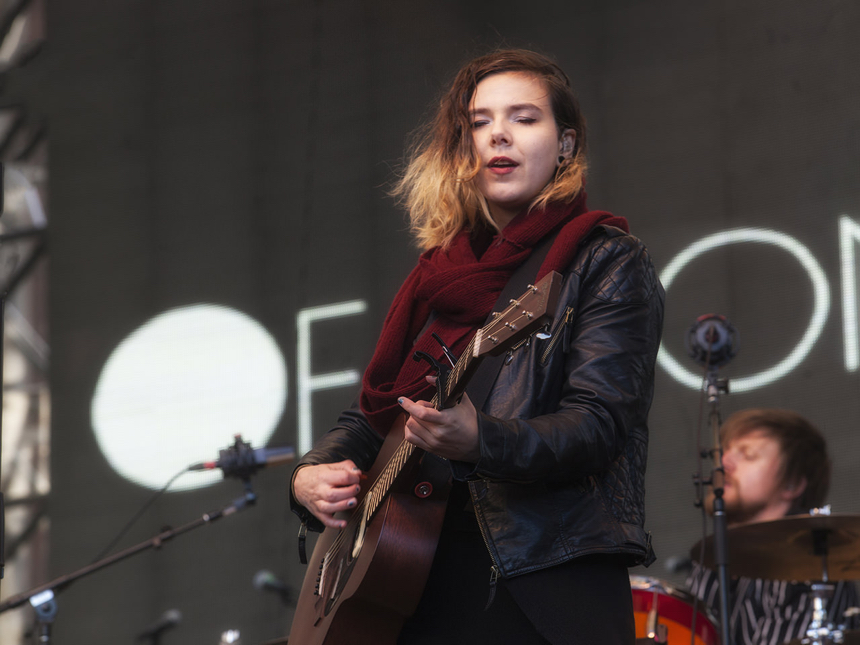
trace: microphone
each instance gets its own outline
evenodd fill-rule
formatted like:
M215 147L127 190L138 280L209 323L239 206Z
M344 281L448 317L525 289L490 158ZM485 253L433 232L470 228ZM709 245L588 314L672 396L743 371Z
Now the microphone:
M268 466L274 466L283 464L293 461L295 457L295 449L291 447L277 447L253 449L249 443L242 440L241 435L236 435L233 446L219 452L219 458L214 461L199 462L188 467L187 471L199 471L212 470L217 468L221 469L225 478L232 477L247 479L258 470Z
M151 640L156 643L160 637L164 632L180 623L182 618L181 612L176 609L168 609L161 617L158 621L137 636L135 640Z
M253 578L253 587L259 591L266 591L278 594L285 604L295 604L292 599L292 590L289 586L274 575L271 571L263 569L257 572Z
M737 330L724 316L716 314L707 314L699 317L688 331L685 342L689 356L702 366L713 367L719 367L726 364L736 355L739 342L739 336Z

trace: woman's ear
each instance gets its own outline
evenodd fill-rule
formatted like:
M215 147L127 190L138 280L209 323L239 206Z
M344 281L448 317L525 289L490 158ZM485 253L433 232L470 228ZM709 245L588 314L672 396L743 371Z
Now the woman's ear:
M572 129L567 129L562 132L560 139L560 155L569 160L573 155L576 139L576 132Z

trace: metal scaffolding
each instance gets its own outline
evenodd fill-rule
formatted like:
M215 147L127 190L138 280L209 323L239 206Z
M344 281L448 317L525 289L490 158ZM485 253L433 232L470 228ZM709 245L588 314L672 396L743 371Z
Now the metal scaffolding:
M3 392L0 487L5 503L5 574L0 583L0 600L47 580L49 515L47 501L50 490L50 407L47 296L46 244L47 130L44 118L9 94L6 83L0 82L0 159L3 163L3 207L0 219L0 294L5 312L2 354ZM40 0L0 0L0 80L15 74L26 74L26 64L38 55L45 38L44 2ZM8 612L0 616L0 643L24 643L31 617L29 612Z

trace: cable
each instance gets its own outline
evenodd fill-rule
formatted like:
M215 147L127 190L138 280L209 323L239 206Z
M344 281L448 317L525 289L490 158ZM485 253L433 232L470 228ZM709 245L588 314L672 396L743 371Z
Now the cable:
M126 524L107 546L102 549L102 551L91 561L94 563L105 557L117 544L151 505L164 493L168 490L171 485L184 473L189 472L187 468L184 468L174 475L161 490L157 491L138 511Z

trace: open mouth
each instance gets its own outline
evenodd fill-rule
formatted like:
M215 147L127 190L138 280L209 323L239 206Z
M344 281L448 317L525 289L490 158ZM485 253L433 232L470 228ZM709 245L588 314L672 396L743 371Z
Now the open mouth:
M513 171L519 164L507 157L494 157L488 162L487 166L490 171L499 174L505 174Z
M506 157L495 157L488 162L488 167L493 168L511 168L515 167L519 165L511 159Z

